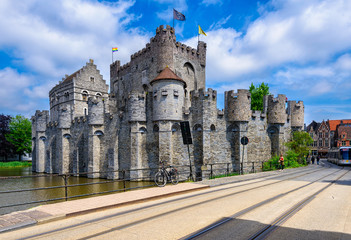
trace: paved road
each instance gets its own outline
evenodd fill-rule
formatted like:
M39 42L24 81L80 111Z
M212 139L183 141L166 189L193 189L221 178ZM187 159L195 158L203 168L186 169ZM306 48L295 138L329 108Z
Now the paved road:
M269 239L351 239L351 174L350 169L332 166L326 163L323 167L314 165L304 168L271 173L270 175L258 174L256 179L241 177L240 181L235 177L205 182L213 186L203 190L141 203L110 209L28 227L1 234L0 239L183 239L192 237L202 229L207 230L195 239L255 239L265 236ZM208 230L209 225L214 227Z

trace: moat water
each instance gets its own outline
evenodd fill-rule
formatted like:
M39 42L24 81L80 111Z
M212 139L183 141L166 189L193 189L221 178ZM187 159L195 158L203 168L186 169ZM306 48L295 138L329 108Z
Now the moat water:
M59 176L33 177L28 177L36 174L31 171L31 167L27 167L23 168L0 168L0 177L17 176L29 176L22 178L0 178L0 192L14 190L18 190L47 187L64 185L64 181L63 177ZM0 215L6 214L15 211L25 210L37 206L49 203L53 203L53 201L19 206L2 208L3 206L15 204L59 198L65 197L65 188L58 188L56 189L44 190L26 191L11 193L0 193ZM123 182L115 182L111 183L104 183L84 186L68 187L68 196L80 195L92 193L111 191L119 189L123 189ZM105 179L91 179L84 177L68 177L68 185L98 182L108 181ZM153 185L149 182L126 182L126 188ZM63 199L55 202L65 201ZM73 198L72 200L79 199L77 198Z

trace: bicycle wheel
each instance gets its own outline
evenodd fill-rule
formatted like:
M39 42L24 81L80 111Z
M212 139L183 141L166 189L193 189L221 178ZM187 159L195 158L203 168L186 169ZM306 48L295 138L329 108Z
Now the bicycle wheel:
M157 186L162 187L166 185L167 179L167 178L163 171L158 171L155 175L155 179L154 179Z
M174 185L178 184L179 180L179 178L178 171L175 169L171 169L170 175L171 181L172 184Z

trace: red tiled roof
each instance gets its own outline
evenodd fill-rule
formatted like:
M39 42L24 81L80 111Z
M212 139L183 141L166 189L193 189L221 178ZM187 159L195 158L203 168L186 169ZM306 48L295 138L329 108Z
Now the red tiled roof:
M150 84L156 81L163 80L177 80L183 82L185 85L186 88L186 82L175 74L170 68L166 67L157 77L150 82Z
M347 140L351 139L351 126L339 126L338 129L338 138L340 138L340 135L343 133L347 134L346 135L346 139L349 139Z
M336 128L340 123L341 125L341 121L342 121L342 123L344 123L351 124L351 119L348 119L344 120L332 120L328 120L330 131L336 131Z

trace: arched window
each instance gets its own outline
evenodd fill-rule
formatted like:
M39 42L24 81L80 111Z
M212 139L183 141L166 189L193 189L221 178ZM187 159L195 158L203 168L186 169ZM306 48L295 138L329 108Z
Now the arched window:
M89 113L87 113L87 108L84 108L84 114L85 116Z
M159 127L156 123L153 127L153 132L159 132Z
M88 97L88 93L89 95L88 91L84 91L86 90L82 91L82 99L83 101L87 101Z
M67 139L70 139L71 137L71 135L69 134L64 134L63 137Z
M100 99L98 98L102 97L102 94L100 93L96 93L96 99Z
M141 127L140 129L139 127L139 132L142 134L147 133L147 129L145 127Z
M227 130L228 134L230 132L238 132L239 130L238 126L234 125L230 125L231 126L228 126Z
M217 130L216 129L216 128L214 124L213 123L210 127L210 129L212 132Z
M176 132L180 130L180 125L178 123L174 123L176 124L173 124L171 130L172 132Z
M203 130L201 124L195 124L193 128L194 131L201 132Z
M98 136L102 136L105 134L100 130L98 130L94 132L94 135Z

